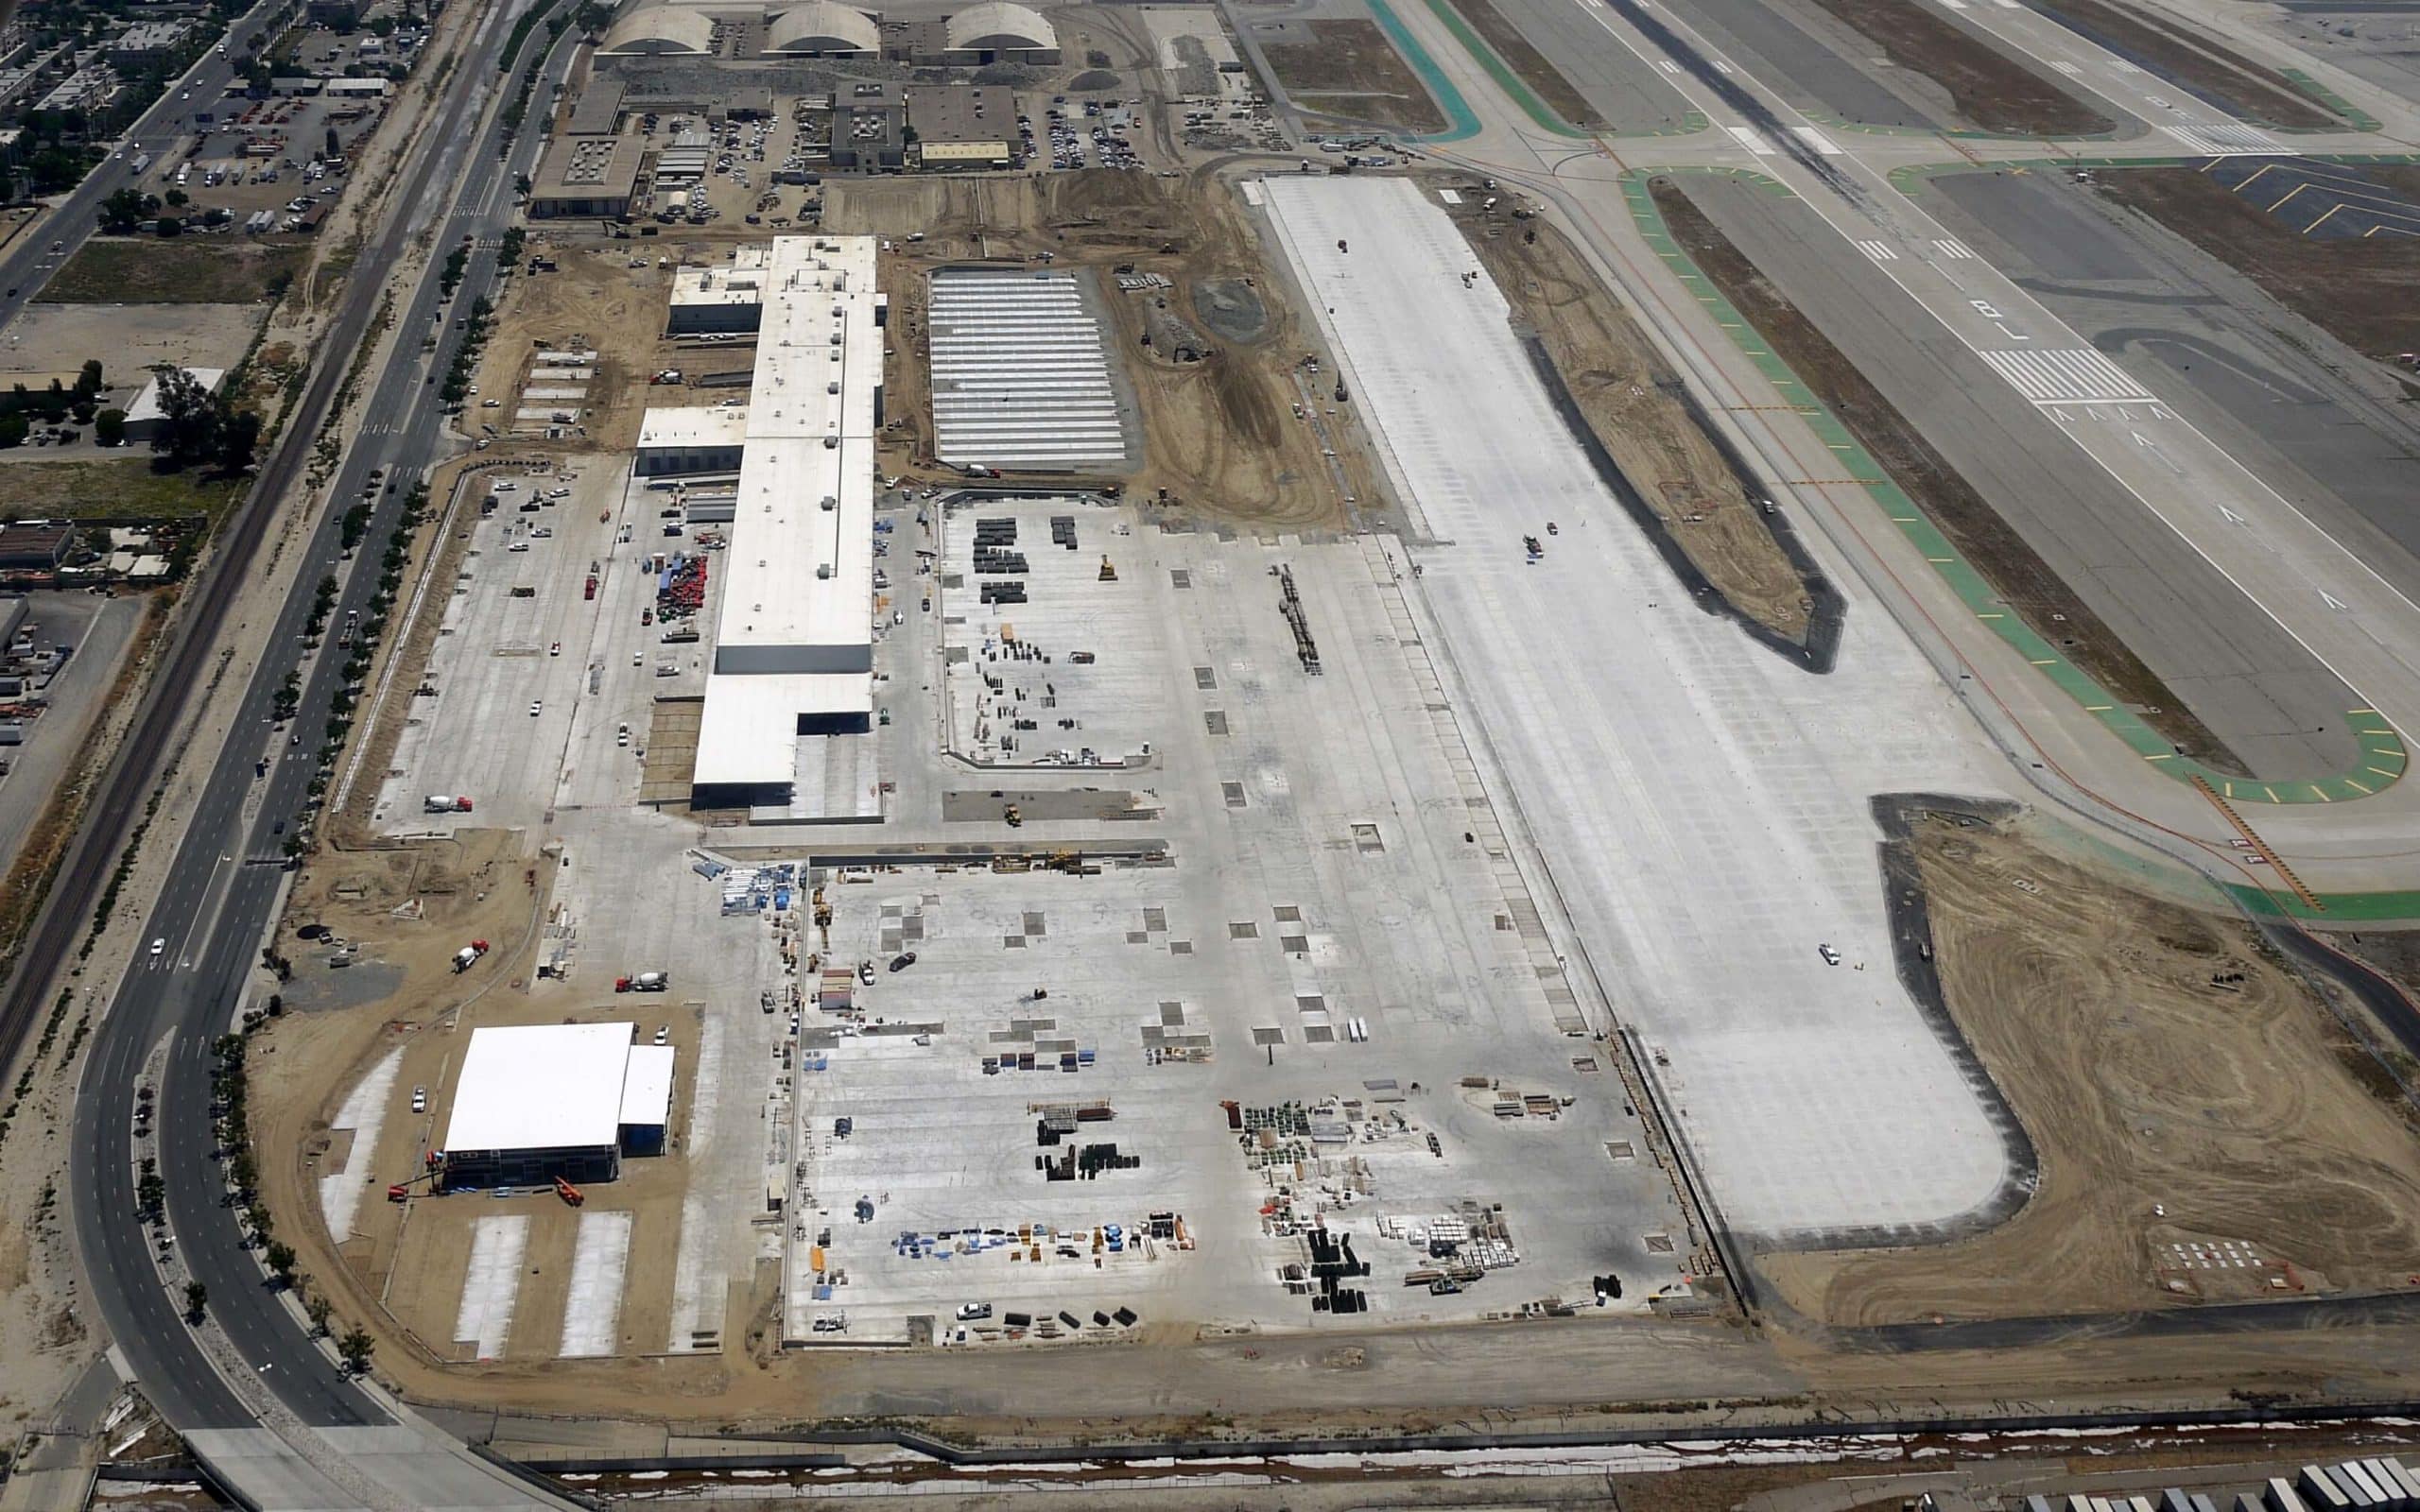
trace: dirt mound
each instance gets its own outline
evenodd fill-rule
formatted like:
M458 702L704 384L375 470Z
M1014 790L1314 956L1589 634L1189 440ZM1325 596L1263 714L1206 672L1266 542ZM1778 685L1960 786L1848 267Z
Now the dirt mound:
M1194 310L1204 325L1222 339L1246 344L1257 341L1268 326L1268 310L1250 283L1236 278L1213 278L1197 281L1190 291Z
M1100 69L1089 69L1072 78L1066 86L1067 93L1100 93L1119 88L1121 83L1120 76L1112 71Z

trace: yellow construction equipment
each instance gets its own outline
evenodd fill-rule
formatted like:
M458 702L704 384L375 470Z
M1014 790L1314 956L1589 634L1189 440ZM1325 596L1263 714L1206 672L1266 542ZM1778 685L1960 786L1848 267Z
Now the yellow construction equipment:
M1114 582L1118 580L1116 571L1111 558L1105 555L1101 558L1098 580L1105 582Z

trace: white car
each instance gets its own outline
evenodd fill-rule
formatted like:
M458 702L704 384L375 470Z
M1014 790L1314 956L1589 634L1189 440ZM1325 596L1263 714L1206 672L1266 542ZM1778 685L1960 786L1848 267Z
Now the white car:
M1819 954L1828 966L1841 965L1842 957L1840 952L1828 943L1819 944Z
M410 1108L412 1112L417 1114L425 1112L427 1105L426 1088L417 1085L412 1091Z
M148 954L156 959L164 953L165 942L164 937L153 939L150 944Z
M542 700L533 699L530 703L528 713L531 717L538 717L542 714L543 704Z

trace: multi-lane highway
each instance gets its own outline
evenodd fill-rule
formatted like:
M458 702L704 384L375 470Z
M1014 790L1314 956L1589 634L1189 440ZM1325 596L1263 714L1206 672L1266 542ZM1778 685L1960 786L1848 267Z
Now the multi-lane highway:
M170 1422L185 1431L247 1430L260 1419L183 1322L135 1207L137 1160L158 1160L177 1256L209 1290L209 1312L249 1373L279 1401L279 1417L316 1431L375 1428L392 1419L308 1340L242 1243L210 1131L212 1042L234 1013L281 895L283 837L302 814L342 661L334 634L306 655L304 632L317 582L331 572L342 582L334 620L364 607L375 589L377 549L341 561L341 514L383 472L369 542L383 542L414 482L447 447L439 385L463 333L447 318L435 273L441 255L402 305L400 330L416 334L442 321L446 335L430 353L409 334L396 340L363 413L372 418L353 440L283 607L259 634L268 652L239 699L142 938L164 943L137 956L99 1024L77 1102L71 1149L77 1230L98 1316L132 1374ZM352 289L303 404L198 593L194 616L136 729L28 949L7 1022L26 1022L91 909L91 896L154 778L149 762L165 748L279 503L292 488L353 352L371 331L381 285L365 277ZM508 144L496 104L517 82L493 66L518 7L501 7L482 19L363 268L394 266L414 236L435 226L440 250L468 237L475 249L456 300L464 304L496 281L495 249L511 209L513 176L529 171L544 139L535 129ZM437 1449L382 1473L412 1482L402 1503L546 1504L470 1460ZM147 1062L164 1042L155 1134L137 1133L133 1113ZM288 670L304 675L301 709L285 727L272 725L272 701ZM575 49L568 38L547 60L546 78L560 79Z
M288 0L263 0L232 24L220 46L204 55L182 78L174 80L97 166L58 204L46 220L23 232L0 255L0 323L5 323L39 296L41 285L95 232L97 206L111 195L136 182L133 160L146 155L157 161L189 133L188 120L196 110L218 99L239 75L237 64L256 38L266 45L268 17L285 9Z

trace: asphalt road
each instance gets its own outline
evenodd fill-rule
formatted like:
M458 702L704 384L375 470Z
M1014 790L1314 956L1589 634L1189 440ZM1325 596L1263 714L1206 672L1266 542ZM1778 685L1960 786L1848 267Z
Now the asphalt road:
M70 1143L77 1230L98 1317L162 1413L180 1429L251 1426L254 1419L201 1351L154 1263L152 1236L135 1220L135 1162L147 1152L159 1159L175 1241L233 1347L302 1423L320 1428L385 1421L385 1415L337 1372L285 1310L243 1246L212 1145L208 1107L212 1040L227 1027L280 896L282 828L301 814L343 657L331 632L314 655L302 650L312 597L322 574L348 570L331 626L374 593L379 549L413 480L443 450L437 384L460 337L446 311L447 334L434 354L406 335L385 368L294 586L265 636L270 651L247 687L142 937L164 942L158 954L139 954L96 1033L78 1101ZM84 844L94 864L63 877L13 992L22 998L50 975L90 917L93 890L122 842L114 831L140 809L152 780L147 759L160 752L206 662L233 593L250 573L269 511L307 458L318 423L375 308L376 282L356 283L304 403L200 593L196 613L125 749L143 755L113 772ZM469 233L478 239L457 301L464 306L495 278L494 242L511 211L511 175L527 170L544 138L532 130L504 159L500 125L441 138L412 173L363 267L391 266L414 232L439 223L441 248ZM475 120L493 89L510 86L490 61L508 30L506 11L486 21L441 109L452 119ZM340 565L340 516L377 468L402 482L385 493L357 563ZM160 1088L157 1138L137 1138L132 1118L139 1071L164 1038L172 1046ZM425 330L443 306L432 270L400 317L405 333ZM299 662L305 679L299 713L282 732L269 720L275 690ZM567 43L549 66L556 78L573 50Z
M234 62L246 56L247 43L263 32L265 16L284 4L284 0L264 0L232 24L224 39L225 56L214 48L181 79L172 81L159 99L130 129L121 144L71 192L46 221L21 233L0 260L0 324L9 320L39 295L42 285L95 232L98 203L136 180L131 164L137 155L158 156L173 149L189 131L184 123L195 110L218 99L239 74Z

